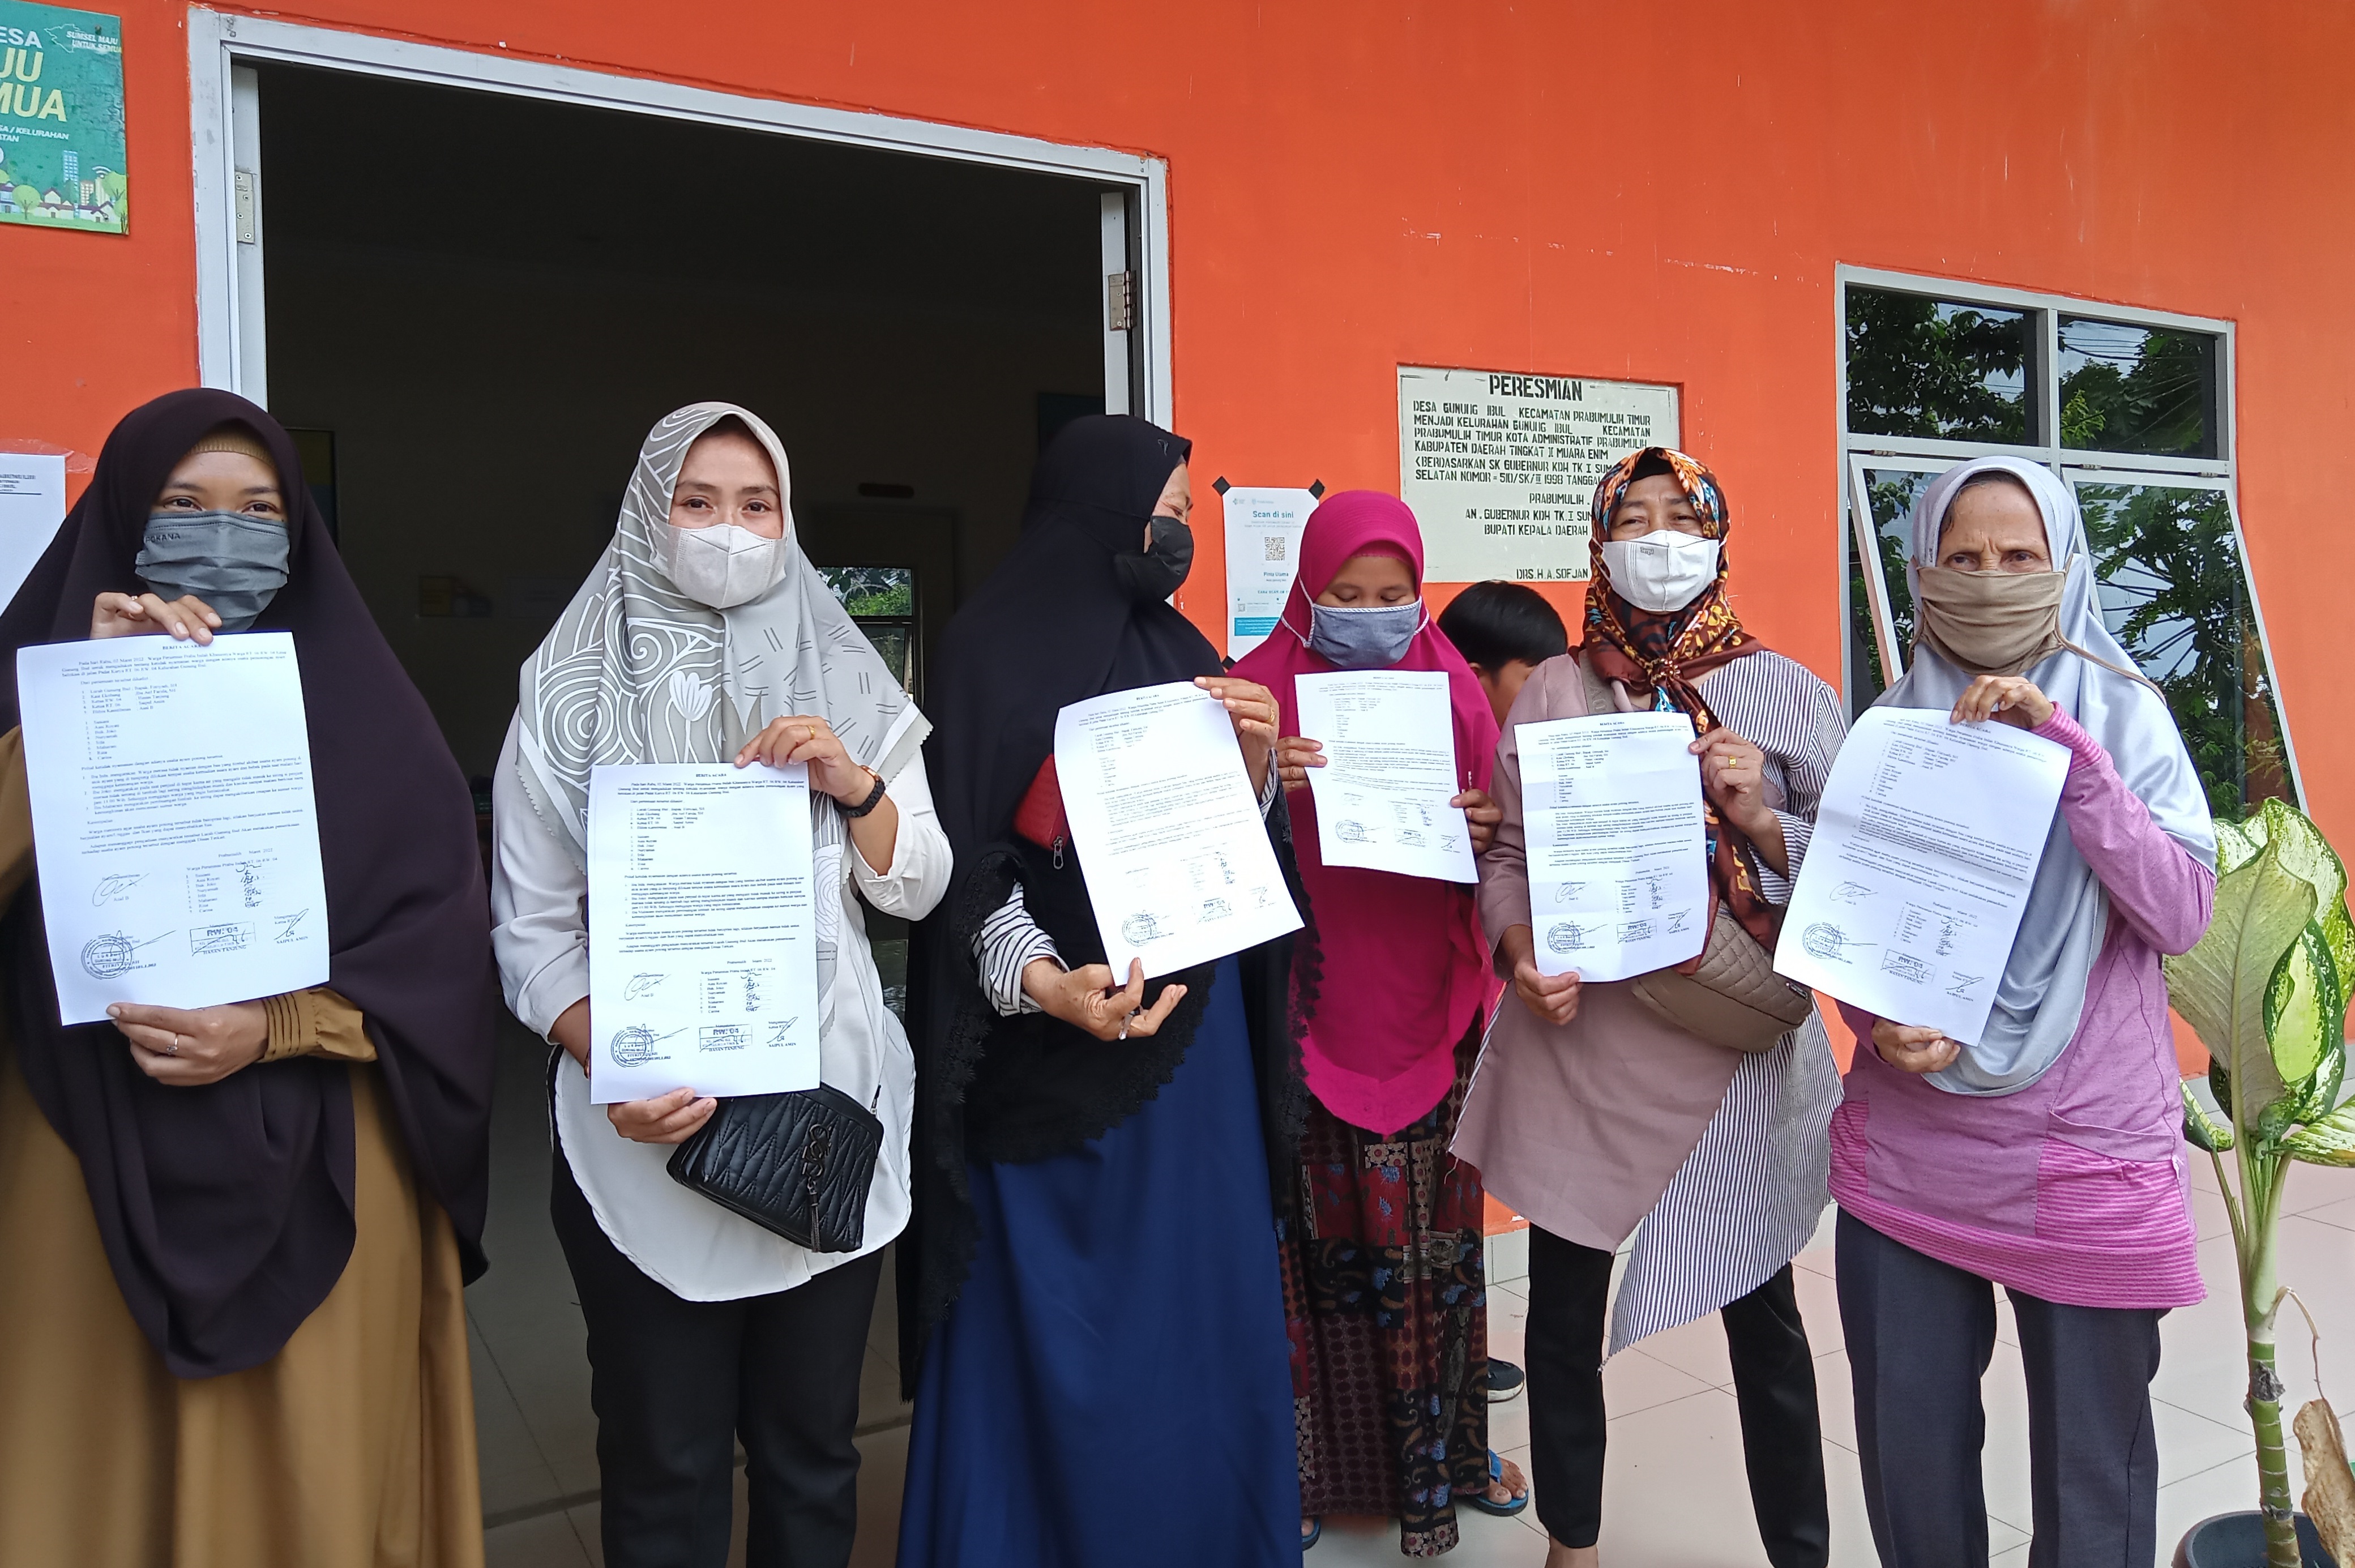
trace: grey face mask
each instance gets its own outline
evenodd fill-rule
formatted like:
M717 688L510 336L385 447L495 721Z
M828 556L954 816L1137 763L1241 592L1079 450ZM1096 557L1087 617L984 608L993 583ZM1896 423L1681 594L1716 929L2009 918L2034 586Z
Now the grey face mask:
M192 594L221 615L224 632L240 632L250 626L287 580L292 537L284 524L237 512L160 513L148 518L134 570L150 589L167 601Z
M1423 605L1419 598L1405 604L1363 608L1341 608L1311 603L1311 626L1307 646L1338 668L1357 670L1388 667L1401 659L1424 622Z

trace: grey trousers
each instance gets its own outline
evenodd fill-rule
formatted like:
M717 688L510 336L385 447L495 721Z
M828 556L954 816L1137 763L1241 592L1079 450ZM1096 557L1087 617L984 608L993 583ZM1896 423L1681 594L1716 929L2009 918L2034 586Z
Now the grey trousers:
M1838 1296L1851 1370L1861 1466L1870 1527L1882 1568L1987 1568L1989 1549L1980 1460L1986 1432L1979 1381L1991 1359L1997 1324L1992 1283L1905 1247L1844 1212L1838 1221L1837 1256ZM2051 1303L2012 1289L2029 1402L2032 1525L2029 1568L2146 1568L2155 1561L2157 1456L2148 1385L2159 1363L2158 1309L2094 1308Z

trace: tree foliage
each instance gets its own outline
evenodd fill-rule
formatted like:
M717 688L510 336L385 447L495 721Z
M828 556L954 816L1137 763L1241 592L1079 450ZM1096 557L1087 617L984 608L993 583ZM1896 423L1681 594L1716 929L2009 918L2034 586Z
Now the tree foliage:
M1955 307L1924 296L1852 287L1848 293L1846 331L1849 429L1857 432L2020 444L2030 441L2027 400L2022 391L2000 384L2022 378L2028 358L2028 321L2018 313Z

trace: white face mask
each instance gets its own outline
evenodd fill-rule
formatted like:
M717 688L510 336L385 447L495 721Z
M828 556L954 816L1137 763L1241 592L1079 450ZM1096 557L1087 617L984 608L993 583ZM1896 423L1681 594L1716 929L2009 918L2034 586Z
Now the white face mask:
M1721 541L1668 529L1657 529L1636 539L1604 541L1602 549L1613 589L1631 603L1648 612L1662 613L1682 609L1699 596L1717 575Z
M665 523L656 538L656 564L682 594L719 611L757 599L782 580L789 564L783 538L766 539L734 524L717 524L698 528L683 528Z

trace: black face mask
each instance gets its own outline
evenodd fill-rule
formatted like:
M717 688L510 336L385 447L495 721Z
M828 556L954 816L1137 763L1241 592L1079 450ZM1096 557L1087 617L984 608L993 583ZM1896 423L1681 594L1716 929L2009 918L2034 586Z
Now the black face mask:
M1142 603L1169 598L1188 578L1194 551L1194 540L1188 525L1176 518L1159 516L1149 518L1149 542L1144 552L1121 552L1113 558L1116 578L1134 600Z

